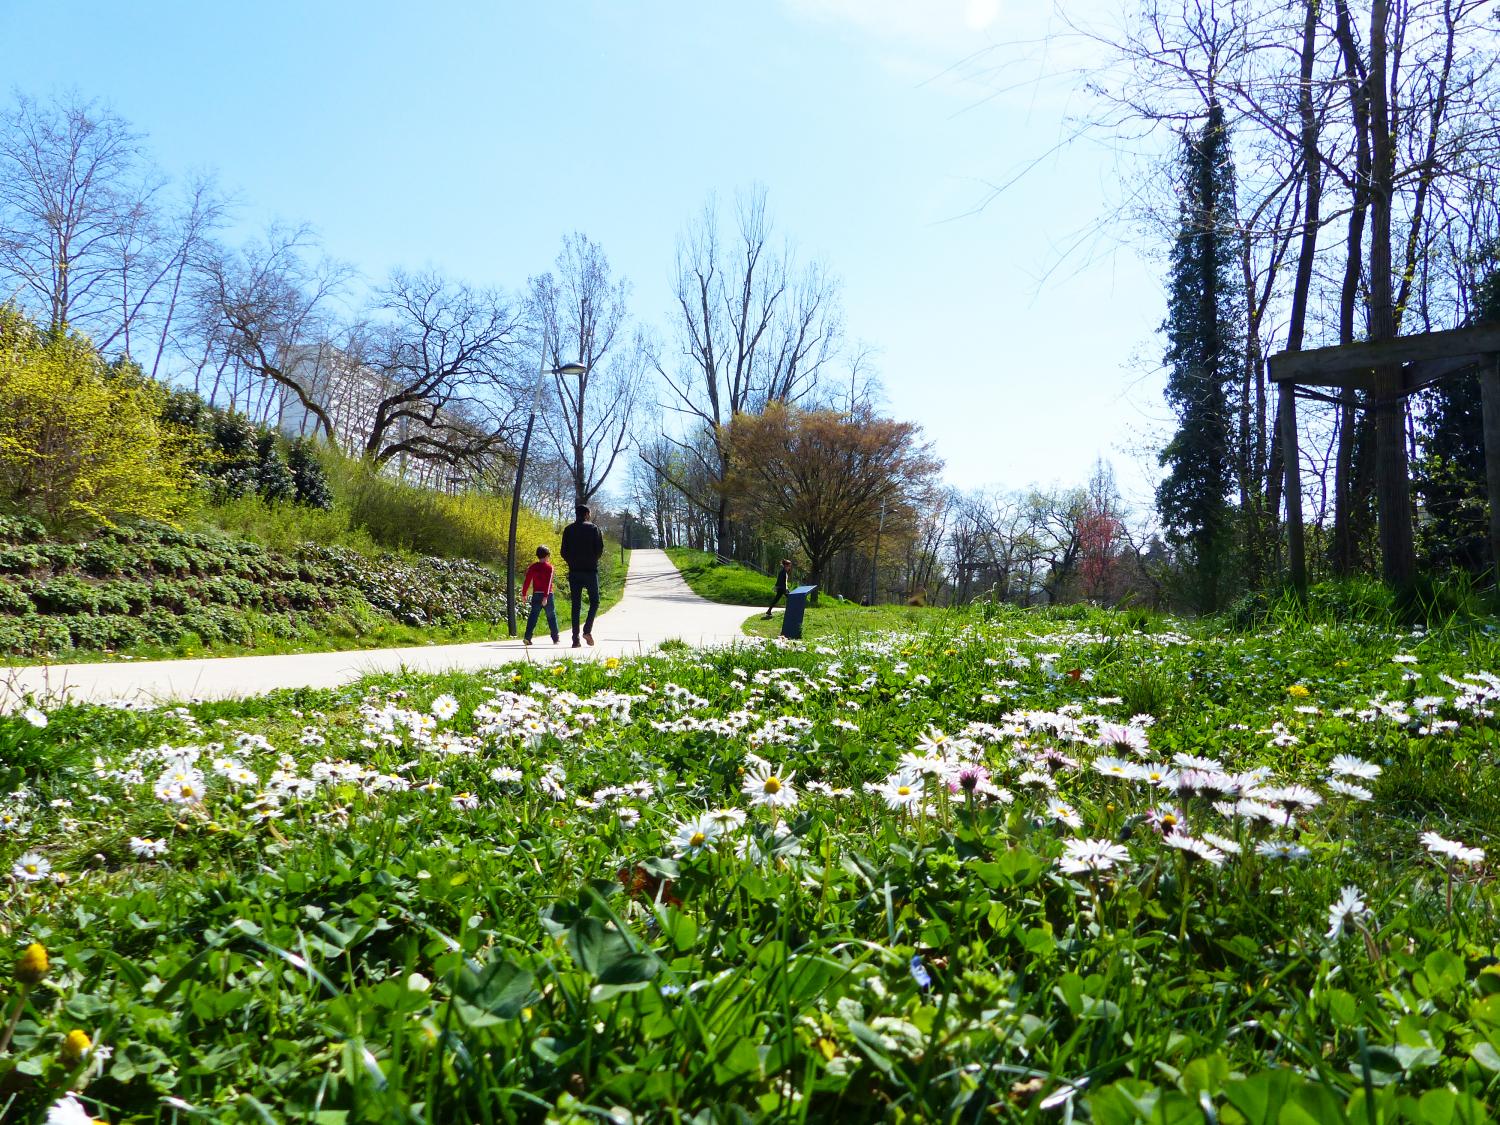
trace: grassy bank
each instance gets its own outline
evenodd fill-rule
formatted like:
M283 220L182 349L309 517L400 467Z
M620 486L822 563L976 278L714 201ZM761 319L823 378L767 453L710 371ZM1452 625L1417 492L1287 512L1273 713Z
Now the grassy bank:
M666 553L695 593L708 600L723 604L767 606L774 594L775 580L738 563L719 563L713 553L681 547L667 548Z
M506 636L504 571L472 561L375 550L359 551L333 535L335 514L277 505L257 527L273 541L290 526L305 532L312 522L340 545L326 545L289 533L282 548L210 530L188 531L153 523L122 527L67 543L52 539L33 521L0 518L0 651L11 664L323 651L473 641ZM601 604L606 607L619 599L625 575L617 554L607 554L601 569ZM241 518L261 501L241 500L224 511ZM560 617L569 620L564 583Z

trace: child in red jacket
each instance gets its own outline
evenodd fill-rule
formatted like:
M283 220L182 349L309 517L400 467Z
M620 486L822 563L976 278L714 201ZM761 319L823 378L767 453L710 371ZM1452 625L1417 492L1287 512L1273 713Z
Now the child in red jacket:
M523 641L525 645L531 645L534 629L541 611L545 610L552 640L556 645L560 640L553 591L554 568L550 562L550 549L545 546L539 546L536 551L537 559L525 572L521 597L525 601L529 589L531 600L527 623Z

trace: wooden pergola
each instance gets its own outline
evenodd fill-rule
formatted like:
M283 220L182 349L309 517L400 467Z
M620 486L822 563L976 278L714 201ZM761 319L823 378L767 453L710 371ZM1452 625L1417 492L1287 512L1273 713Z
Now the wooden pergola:
M1298 388L1319 387L1367 391L1362 407L1395 416L1395 424L1377 428L1377 484L1380 507L1382 563L1386 581L1399 586L1410 583L1415 565L1409 513L1410 483L1404 456L1392 457L1381 443L1406 441L1395 407L1415 392L1442 379L1472 373L1480 376L1492 560L1500 565L1500 324L1488 323L1477 326L1310 350L1280 352L1268 360L1269 378L1279 387L1278 420L1285 474L1290 578L1297 589L1306 589L1306 571L1296 407ZM1329 396L1304 391L1304 396L1325 399Z

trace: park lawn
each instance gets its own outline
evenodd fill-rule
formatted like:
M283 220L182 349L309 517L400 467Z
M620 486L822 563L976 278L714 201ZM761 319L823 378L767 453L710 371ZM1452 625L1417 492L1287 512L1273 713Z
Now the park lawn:
M705 599L722 604L767 606L774 595L775 580L737 562L720 563L714 553L682 547L670 547L665 551L692 590Z
M1500 842L1500 635L1481 627L1406 630L1388 621L1278 623L1255 633L1105 614L984 607L901 633L466 674L376 676L343 688L136 711L75 705L0 718L0 870L12 876L0 918L15 985L0 960L0 1004L19 1014L0 1064L8 1120L36 1121L71 1088L92 1116L116 1123L180 1120L494 1122L787 1120L1242 1122L1490 1121L1500 1085L1500 891L1486 866Z
M865 634L907 629L940 629L949 624L956 628L961 619L948 609L894 605L862 606L852 602L824 597L815 605L809 605L804 616L802 636L804 640L855 639ZM779 610L769 620L761 613L748 617L741 627L748 635L768 638L781 635L782 618Z

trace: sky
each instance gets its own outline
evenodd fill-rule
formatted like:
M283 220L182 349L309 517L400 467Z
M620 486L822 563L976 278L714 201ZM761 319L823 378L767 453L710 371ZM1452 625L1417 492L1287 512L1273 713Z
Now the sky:
M1090 55L1063 31L1067 19L1107 19L1113 0L1013 0L776 0L699 4L666 0L432 1L266 0L253 4L76 0L62 29L55 0L0 0L0 72L13 90L41 98L70 88L106 104L144 133L153 158L172 176L210 170L236 199L236 232L252 233L274 220L314 226L326 251L376 281L395 267L435 269L456 279L515 290L551 266L567 233L587 233L632 286L631 311L643 324L668 332L676 240L704 203L763 185L777 233L839 275L847 338L873 348L889 414L920 423L956 487L1008 489L1084 483L1097 457L1111 462L1127 502L1148 509L1156 472L1150 450L1168 424L1157 361L1164 302L1161 268L1108 217L1122 195L1118 153L1100 137L1063 143L1090 107L1081 85Z

